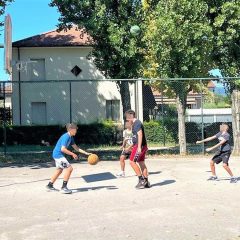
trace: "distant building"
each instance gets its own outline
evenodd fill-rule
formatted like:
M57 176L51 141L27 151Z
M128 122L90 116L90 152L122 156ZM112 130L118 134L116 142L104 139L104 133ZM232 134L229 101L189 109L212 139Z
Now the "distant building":
M220 109L187 109L186 114L187 115L186 120L188 122L192 122L201 123L201 122L205 123L224 122L232 122L232 112L231 108L224 108ZM203 114L203 118L202 116Z

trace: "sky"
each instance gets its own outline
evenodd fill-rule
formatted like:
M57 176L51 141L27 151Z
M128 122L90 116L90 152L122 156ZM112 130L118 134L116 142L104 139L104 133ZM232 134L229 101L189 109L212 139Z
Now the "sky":
M56 29L56 26L58 23L59 14L56 8L50 7L48 4L52 1L48 0L17 0L7 6L6 11L4 16L1 16L0 20L3 20L6 14L10 14L12 21L12 42L19 40L29 37ZM4 68L4 51L1 47L0 52L0 80L9 80L9 75L5 73ZM0 35L1 33L0 40L0 44L4 44L4 32L1 28Z

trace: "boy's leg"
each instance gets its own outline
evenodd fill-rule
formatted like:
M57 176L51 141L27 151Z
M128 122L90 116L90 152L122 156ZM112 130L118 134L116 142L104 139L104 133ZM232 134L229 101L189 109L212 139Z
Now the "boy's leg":
M230 151L229 153L227 152L222 155L223 162L223 166L224 168L228 173L231 177L230 182L231 183L236 183L238 180L236 177L235 178L230 168L228 163L231 153Z
M45 187L49 190L56 190L53 185L57 179L61 174L63 170L62 166L60 166L60 163L58 159L55 159L55 163L57 168L51 178L47 186Z
M122 153L120 157L120 162L121 172L115 175L118 177L125 177L125 165L126 155Z
M61 169L64 170L63 183L61 191L63 193L69 194L73 192L67 188L67 184L73 170L72 166L70 164L66 158L64 157L63 157L59 159L55 159L56 163L56 166Z
M67 194L71 194L72 192L71 190L67 188L68 181L70 177L73 170L72 166L70 164L66 169L65 167L64 177L62 186L61 191L61 193Z
M212 159L210 162L210 168L213 176L216 176L215 163Z
M233 174L231 170L228 165L229 164L223 163L223 166L224 168L228 173L232 178L233 176Z
M148 177L148 172L145 162L145 157L148 150L147 146L143 146L142 149L141 155L140 153L138 160L138 163L141 169L142 173L142 175L145 176L143 177L147 179Z
M140 169L141 167L142 175L145 177L143 178L148 178L148 171L144 161L140 161L139 163Z
M65 168L64 172L65 170L64 175L64 181L67 182L68 182L69 179L73 170L72 166L70 165L69 167Z
M138 177L142 177L142 173L139 167L135 162L130 160L130 164L134 171Z
M125 164L126 156L125 155L121 155L120 157L120 161L121 171L124 172L125 170Z
M51 180L50 180L53 185L54 183L61 174L63 170L64 169L56 169L55 173L52 175Z

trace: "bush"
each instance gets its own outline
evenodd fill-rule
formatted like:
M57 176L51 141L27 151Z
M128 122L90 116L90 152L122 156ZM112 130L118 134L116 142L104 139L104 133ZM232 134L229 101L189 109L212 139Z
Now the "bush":
M40 145L42 140L51 144L49 145L55 145L60 136L66 131L65 126L52 125L50 126L9 126L6 128L7 140L7 145L21 144L32 145ZM100 123L94 123L90 124L78 125L78 132L75 137L76 143L91 144L116 144L119 139L119 133L120 129L115 125L111 122L104 122ZM0 142L3 143L3 129L4 128L0 127Z
M148 122L144 122L144 127L147 140L152 143L174 143L175 141L173 132L169 131L166 127L166 126L164 127L160 121L150 121Z
M156 143L178 143L178 123L176 119L166 118L168 119L164 119L164 122L160 121L155 121L145 122L144 125L147 138L149 142ZM198 124L193 122L186 122L186 139L187 143L195 143L201 136L201 131Z

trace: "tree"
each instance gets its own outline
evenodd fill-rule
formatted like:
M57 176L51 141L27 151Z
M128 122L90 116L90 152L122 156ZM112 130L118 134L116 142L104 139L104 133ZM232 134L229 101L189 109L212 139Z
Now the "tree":
M240 29L240 2L236 0L221 0L217 1L209 0L205 0L208 5L208 13L207 15L211 26L213 30L214 37L212 58L215 63L217 68L221 69L223 76L228 77L239 77L239 80L235 80L231 79L227 80L224 80L226 89L231 96L232 104L232 123L234 143L234 148L233 153L240 155L240 140L239 136L240 128L240 84Z
M144 37L144 42L148 49L143 66L143 72L144 76L152 78L188 78L206 76L210 66L210 57L209 50L211 46L212 35L208 20L205 16L208 10L208 5L201 0L192 1L186 0L165 0L158 3L156 10L149 12L146 27L146 33ZM180 154L186 154L185 114L187 93L192 90L199 90L199 84L195 81L188 81L180 80L178 81L173 81L155 82L154 87L159 89L163 88L167 89L167 94L176 96L176 102L178 114L178 134L180 150ZM145 11L148 11L147 6Z
M15 0L0 0L0 16L4 15L6 7L8 4L9 3L13 2ZM2 21L0 21L0 27L4 26L4 22Z
M130 34L130 27L137 24L140 28L144 20L144 16L142 10L142 4L141 0L81 0L52 0L50 6L56 6L61 14L59 27L60 29L69 28L75 24L80 28L84 29L92 38L88 40L92 43L93 49L92 54L96 67L108 78L122 79L135 78L139 77L138 69L143 59L143 53L139 50L142 44L141 39L142 32L136 37ZM130 100L129 85L127 81L119 81L117 82L121 96L123 108L123 112L131 108Z
M0 0L0 16L2 16L5 12L6 8L8 4L14 1L15 0ZM2 21L0 21L0 27L3 27L4 26L4 22Z

